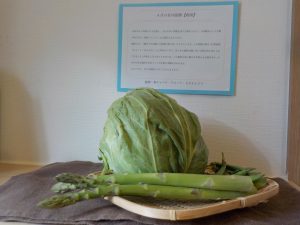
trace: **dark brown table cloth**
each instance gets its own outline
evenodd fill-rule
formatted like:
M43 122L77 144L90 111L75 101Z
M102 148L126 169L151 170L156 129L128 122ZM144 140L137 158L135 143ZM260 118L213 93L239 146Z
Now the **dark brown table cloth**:
M267 203L262 203L254 207L234 210L220 214L198 219L186 221L172 221L158 220L140 216L129 212L112 204L108 201L101 199L97 199L85 201L64 208L56 209L41 209L36 206L37 202L51 195L50 187L54 184L53 176L63 172L71 172L85 175L92 172L101 170L101 164L82 161L71 161L73 162L56 163L48 165L32 172L15 176L4 184L0 186L0 221L17 221L42 224L82 224L121 225L140 225L145 224L170 225L219 225L300 225L300 192L293 188L285 181L279 178L274 179L280 184L280 192Z

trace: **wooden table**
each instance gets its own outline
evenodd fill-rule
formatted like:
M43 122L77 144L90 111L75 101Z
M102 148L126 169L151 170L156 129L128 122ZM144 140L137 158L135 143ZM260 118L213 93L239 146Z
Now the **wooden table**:
M16 175L32 171L36 169L40 168L40 166L34 165L23 165L17 164L1 163L0 161L0 184L2 184L6 181L11 177Z

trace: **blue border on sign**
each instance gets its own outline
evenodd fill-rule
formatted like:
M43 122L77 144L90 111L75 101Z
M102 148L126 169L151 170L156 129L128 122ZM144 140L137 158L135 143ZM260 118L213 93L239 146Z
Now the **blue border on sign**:
M159 6L163 7L172 6L201 6L224 5L233 5L233 14L232 23L233 21L232 40L231 62L230 77L230 86L229 90L222 91L218 90L202 90L168 89L158 89L160 92L168 94L184 94L207 95L220 95L233 96L235 93L236 69L237 54L238 30L238 8L239 4L238 1L228 1L224 2L187 2L165 3L143 3L121 4L119 5L118 36L118 56L117 79L117 92L125 92L135 89L133 88L125 88L121 86L121 81L122 51L123 22L123 7L154 7Z

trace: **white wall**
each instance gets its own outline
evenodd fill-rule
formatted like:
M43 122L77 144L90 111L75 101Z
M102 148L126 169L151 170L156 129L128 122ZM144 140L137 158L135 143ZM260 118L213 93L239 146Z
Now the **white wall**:
M99 140L106 117L106 111L112 101L124 94L116 92L117 46L117 28L118 5L121 1L111 0L0 0L0 136L0 160L4 161L43 164L57 161L80 160L97 161ZM236 95L231 97L226 96L172 95L181 104L198 115L202 124L204 137L210 150L210 160L220 160L223 151L229 163L255 167L269 175L283 176L285 172L289 62L291 0L240 0L240 16ZM122 1L123 2L145 2L147 1ZM149 2L163 2L157 0Z

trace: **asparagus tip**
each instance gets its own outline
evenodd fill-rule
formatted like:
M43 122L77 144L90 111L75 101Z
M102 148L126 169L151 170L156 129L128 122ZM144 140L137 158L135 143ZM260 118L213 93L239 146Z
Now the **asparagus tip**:
M50 208L58 208L70 205L75 203L76 201L75 199L70 196L62 195L55 195L51 197L44 200L43 200L36 205L39 207L52 209Z

